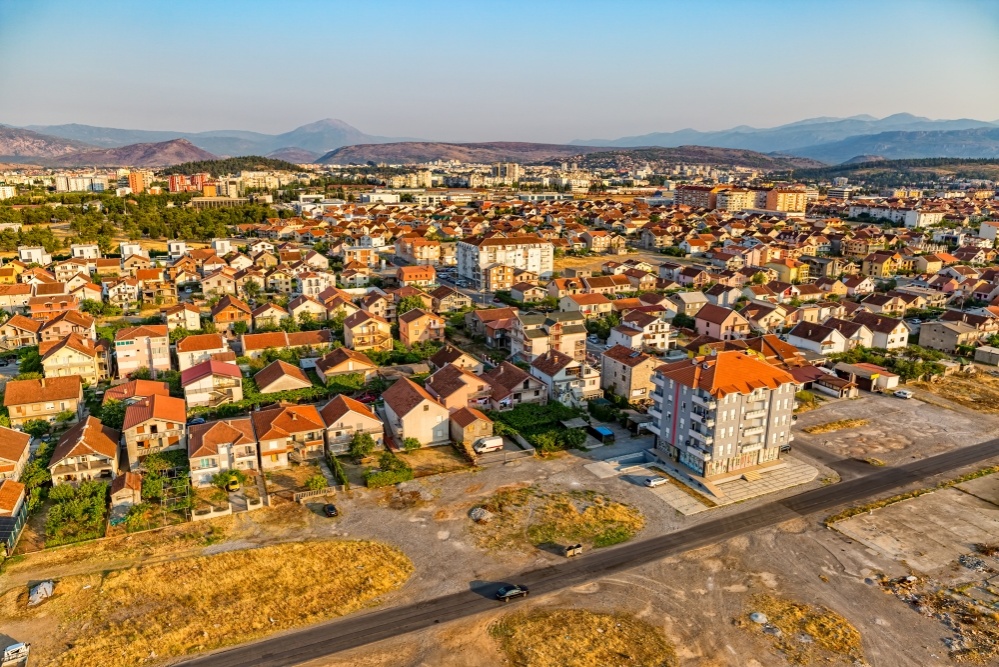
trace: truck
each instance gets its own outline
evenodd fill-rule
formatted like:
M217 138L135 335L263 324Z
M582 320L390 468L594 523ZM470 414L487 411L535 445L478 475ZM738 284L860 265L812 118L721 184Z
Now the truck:
M3 651L2 658L1 667L20 667L26 665L29 654L30 644L26 643L18 643L7 646Z
M483 454L504 449L503 437L499 436L490 436L481 438L472 446L476 454Z

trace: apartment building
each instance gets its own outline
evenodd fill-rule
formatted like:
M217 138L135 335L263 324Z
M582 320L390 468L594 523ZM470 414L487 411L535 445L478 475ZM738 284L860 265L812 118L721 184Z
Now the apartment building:
M143 325L119 330L115 333L114 349L118 370L118 379L124 379L141 368L147 368L155 375L157 371L166 371L171 369L171 364L168 329L166 325Z
M131 404L126 409L122 432L128 456L129 469L133 471L139 468L142 459L151 454L171 450L185 450L187 445L186 418L186 405L183 399L168 396L154 395Z
M11 426L16 428L30 421L39 420L55 423L60 415L71 415L71 422L80 419L83 413L83 382L79 375L72 376L8 381L4 393L4 406L8 408Z
M251 419L247 417L215 421L191 426L189 431L188 450L192 485L197 486L207 486L211 484L213 475L230 470L256 470L258 466L258 455L257 442Z
M550 351L536 358L531 364L530 374L540 380L548 387L549 398L569 406L578 407L585 407L585 401L602 396L600 372L585 361L580 361L554 350Z
M653 391L652 376L660 362L658 358L623 345L615 345L601 354L601 388L626 399L631 403L638 404L650 401Z
M741 351L723 351L659 366L653 377L653 405L648 413L656 420L649 427L657 437L657 449L662 455L680 463L706 479L732 478L742 471L775 461L779 458L780 448L793 440L791 429L797 384L789 373Z
M511 358L518 359L529 362L551 350L555 350L582 362L586 354L586 339L585 318L581 312L555 312L547 314L533 313L521 313L514 319L510 338Z
M509 266L514 269L526 270L536 273L542 278L550 278L554 270L553 265L554 245L549 241L533 235L512 236L508 237L498 234L487 238L477 239L466 239L458 242L456 249L457 266L459 275L473 283L480 290L485 284L484 272L487 268L497 264Z

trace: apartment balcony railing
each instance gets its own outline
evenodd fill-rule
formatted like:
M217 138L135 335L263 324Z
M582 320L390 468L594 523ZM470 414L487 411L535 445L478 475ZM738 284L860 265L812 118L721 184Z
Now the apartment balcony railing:
M755 419L764 417L768 414L766 409L759 409L757 410L753 410L745 413L744 418L747 419Z
M59 465L54 468L52 472L55 475L70 474L80 472L101 472L103 471L112 472L114 468L110 462L102 461L85 461Z
M713 444L714 440L712 435L701 433L694 430L690 430L689 432L692 438L700 441L706 445L709 446Z
M654 405L648 409L648 414L656 419L661 419L662 414L660 410Z
M761 434L765 432L766 428L765 426L755 426L743 430L742 435L744 437L748 437Z
M706 398L696 394L694 394L692 398L692 403L699 405L709 410L714 410L717 406L717 401L712 398Z
M749 443L751 444L742 445L738 448L740 453L749 453L761 450L764 447L762 442Z

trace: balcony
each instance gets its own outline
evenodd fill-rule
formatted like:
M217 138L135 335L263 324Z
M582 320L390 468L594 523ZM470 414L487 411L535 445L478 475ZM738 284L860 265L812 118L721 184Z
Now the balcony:
M739 451L741 454L754 452L762 449L763 447L762 441L739 446Z
M692 398L693 404L698 405L708 410L712 410L716 409L717 405L717 401L712 398L706 398L701 396L695 393Z
M660 420L662 416L661 410L657 408L655 404L648 409L648 414L657 420Z
M109 461L87 461L83 462L77 462L58 465L52 470L52 476L58 476L68 474L74 474L80 472L100 473L105 472L109 474L113 472L114 468L113 464Z
M695 411L690 413L691 420L695 423L699 423L710 429L714 427L715 423L715 419L713 415L709 413L707 414L702 414Z
M765 426L755 426L743 430L742 435L744 437L748 437L761 434L765 432L766 428Z
M744 416L745 419L756 419L765 417L767 414L767 409L757 409L745 413Z
M694 439L701 441L704 445L708 446L712 445L714 440L712 435L704 434L694 430L690 430L689 433Z
M694 447L687 447L685 452L705 462L708 462L712 460L712 457L711 453L702 450Z

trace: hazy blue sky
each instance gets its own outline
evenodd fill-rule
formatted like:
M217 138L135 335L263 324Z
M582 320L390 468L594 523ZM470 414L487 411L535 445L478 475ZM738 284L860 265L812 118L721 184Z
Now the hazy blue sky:
M999 119L999 1L912 0L624 2L545 1L385 2L233 1L103 2L5 0L0 3L0 123L19 125L75 122L118 127L193 131L232 128L277 133L326 117L339 118L370 134L449 140L519 140L559 142L577 138L608 138L691 127L706 130L745 124L763 127L815 116L886 115L904 111L936 118Z

